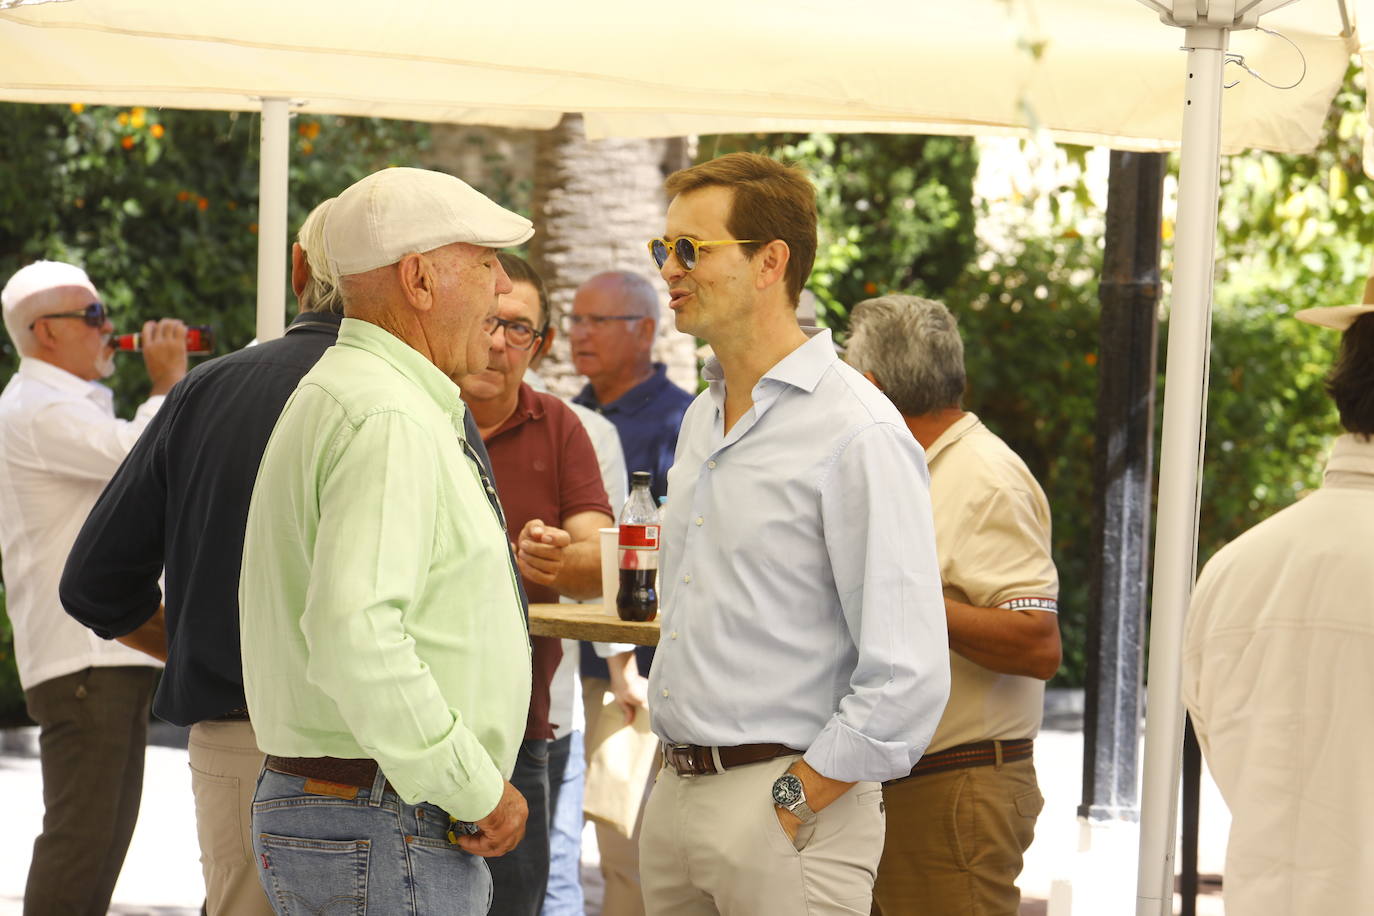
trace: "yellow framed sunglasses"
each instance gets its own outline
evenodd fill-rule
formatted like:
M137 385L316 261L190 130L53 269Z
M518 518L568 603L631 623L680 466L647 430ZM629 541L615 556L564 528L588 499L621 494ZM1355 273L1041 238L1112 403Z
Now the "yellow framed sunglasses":
M671 251L685 270L690 271L697 266L700 249L717 246L753 243L757 240L725 240L703 241L687 236L681 236L674 240L669 240L661 237L650 240L647 245L656 264L660 269L666 262Z

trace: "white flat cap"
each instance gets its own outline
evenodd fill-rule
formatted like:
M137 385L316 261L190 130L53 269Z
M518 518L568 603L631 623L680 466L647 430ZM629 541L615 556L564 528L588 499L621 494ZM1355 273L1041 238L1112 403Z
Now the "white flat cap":
M21 353L27 352L33 344L33 334L28 328L42 309L41 303L26 303L34 294L58 288L71 287L84 288L90 292L92 299L98 298L97 291L85 271L78 267L62 262L40 260L22 268L11 277L0 293L0 303L7 332Z
M40 260L23 267L12 276L0 293L0 300L6 313L34 293L62 287L85 287L96 297L95 287L83 269L63 262Z
M427 252L456 242L491 248L500 248L520 244L534 235L531 221L504 209L456 177L441 172L411 168L388 168L361 179L338 196L324 222L325 250L337 276L347 276L394 264L409 253Z

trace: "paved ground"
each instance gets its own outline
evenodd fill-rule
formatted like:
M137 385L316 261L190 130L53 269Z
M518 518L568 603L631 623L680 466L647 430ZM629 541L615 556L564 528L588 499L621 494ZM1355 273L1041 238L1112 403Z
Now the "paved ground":
M159 744L149 748L142 812L125 866L116 889L112 912L124 916L195 916L203 896L191 802L190 782L183 736L170 728L157 733ZM1082 734L1073 730L1046 730L1036 742L1036 762L1046 803L1021 881L1026 901L1023 914L1044 914L1052 880L1063 877L1079 842L1075 812L1081 789ZM19 915L32 842L42 821L41 779L34 749L34 729L0 735L0 797L5 798L5 830L0 835L0 916ZM1200 869L1205 874L1221 874L1229 816L1211 780L1204 775ZM584 853L584 871L589 887L589 915L600 912L594 837L589 830ZM1200 898L1199 916L1222 913L1219 895ZM1120 913L1134 913L1133 888L1125 888Z

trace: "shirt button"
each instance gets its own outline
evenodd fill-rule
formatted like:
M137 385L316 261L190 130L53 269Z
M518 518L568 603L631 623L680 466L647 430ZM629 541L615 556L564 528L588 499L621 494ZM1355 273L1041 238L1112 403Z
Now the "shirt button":
M703 525L704 521L704 517L698 516L695 520L695 525L699 526Z
M670 635L671 639L675 640L679 638L679 635L677 631L673 631Z
M683 582L688 585L691 581L691 575L686 573L683 577Z
M717 464L716 460L709 460L707 463L708 468L712 469L716 468Z
M661 692L663 697L667 698L669 695L669 691L666 687Z

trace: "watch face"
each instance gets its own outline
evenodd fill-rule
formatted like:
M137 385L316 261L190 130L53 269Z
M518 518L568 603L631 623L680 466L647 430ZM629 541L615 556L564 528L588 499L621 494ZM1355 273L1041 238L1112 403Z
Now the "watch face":
M803 787L799 778L795 774L787 773L775 780L772 789L772 795L775 804L782 807L789 807L803 798Z

